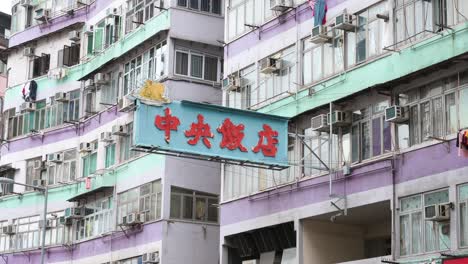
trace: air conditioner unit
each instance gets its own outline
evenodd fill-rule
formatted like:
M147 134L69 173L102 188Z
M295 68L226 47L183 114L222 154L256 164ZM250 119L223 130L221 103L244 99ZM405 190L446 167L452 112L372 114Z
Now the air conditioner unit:
M14 225L7 225L2 227L2 232L3 234L12 235L16 233L16 229Z
M68 37L70 41L76 42L80 41L80 32L76 30L75 30L68 32Z
M40 8L39 8L35 10L35 20L43 22L48 21L46 20L50 19L50 13L51 13L50 9Z
M311 126L312 130L317 131L325 132L330 129L329 128L327 120L327 115L323 114L311 118Z
M50 219L46 219L45 224L44 226L44 220L40 219L38 223L39 229L41 229L45 227L47 229L51 228L52 226L52 221Z
M428 221L445 221L450 219L450 215L451 205L450 203L448 204L438 204L427 206L425 208L425 220Z
M138 218L138 214L134 213L131 213L127 215L126 221L126 225L132 225L139 224L141 223L139 219Z
M27 57L31 57L35 56L34 51L35 50L31 47L25 47L23 50L23 56Z
M106 84L108 83L107 76L106 74L102 73L98 73L94 75L94 83L99 85Z
M52 154L48 154L47 157L47 161L53 163L59 163L63 162L63 157L62 153L54 153Z
M67 225L67 226L72 224L72 218L68 218L64 216L62 216L58 218L58 223L61 225Z
M398 123L402 123L408 121L408 119L409 119L404 107L396 105L392 105L392 106L386 108L385 111L385 121L389 122Z
M92 147L92 143L86 142L81 142L79 148L79 152L82 153L91 152L93 150Z
M320 25L319 26L315 26L312 30L310 41L311 42L315 44L318 44L327 43L331 41L332 37L328 35L328 30L326 26Z
M335 19L335 24L334 28L336 29L340 29L346 31L350 31L354 32L356 28L356 27L353 23L353 15L348 14L345 12L341 13L343 14L338 15Z
M223 79L223 88L229 90L234 90L240 87L241 83L240 77L239 77L236 75L229 75L227 78Z
M120 13L120 9L118 8L107 8L106 11L106 16L109 17L119 16L121 15Z
M36 109L36 104L32 102L23 102L20 106L20 111L23 112L28 112L35 111Z
M35 186L44 186L46 185L46 181L42 179L33 179L32 181L32 185Z
M110 132L101 132L100 137L100 141L105 142L112 142L113 140L112 133Z
M124 96L118 100L118 111L121 112L128 112L134 109L135 107L135 102L134 100L129 98L125 96Z
M160 261L159 256L159 252L153 252L151 253L147 253L142 255L142 262L145 263L159 263Z
M65 211L64 217L67 219L82 218L83 216L83 211L84 211L82 207L69 207L71 208L66 208Z
M69 97L67 93L63 92L57 92L56 94L55 92L54 100L57 102L67 102L69 101Z
M260 70L261 73L266 74L270 74L276 72L281 69L281 61L282 60L270 57L261 61Z
M95 88L95 84L93 79L89 79L85 81L84 85L84 89L90 91L90 90L94 90Z
M41 160L35 160L33 164L33 169L36 170L43 170L45 167L45 165L43 161Z
M350 124L350 118L347 117L349 116L346 112L342 111L335 111L332 113L332 117L330 119L330 114L327 114L327 124L330 125L330 121L333 126L346 126Z
M32 0L21 0L20 3L21 6L25 7L29 7L33 6Z
M270 8L272 11L276 11L283 12L291 8L292 8L292 1L290 0L270 0Z
M92 25L86 25L84 29L84 33L88 35L90 35L94 33L94 26Z
M121 136L128 136L129 132L128 131L127 126L123 125L114 125L112 128L112 135Z

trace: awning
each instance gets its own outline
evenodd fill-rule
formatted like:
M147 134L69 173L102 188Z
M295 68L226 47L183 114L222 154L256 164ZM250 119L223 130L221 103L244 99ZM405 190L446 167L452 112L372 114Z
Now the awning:
M113 190L114 187L112 186L102 186L92 190L79 194L68 199L66 200L69 202L73 202L86 198L86 197L100 192L104 192L109 190Z

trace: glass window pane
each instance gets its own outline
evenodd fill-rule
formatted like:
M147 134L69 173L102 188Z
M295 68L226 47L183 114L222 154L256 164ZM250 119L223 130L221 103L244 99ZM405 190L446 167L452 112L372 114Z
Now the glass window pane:
M357 62L361 62L365 60L366 58L366 47L367 43L366 36L366 28L367 18L363 16L359 15L361 16L358 16L358 23L359 25L357 31L357 44L356 46Z
M456 133L457 131L457 115L455 97L455 93L451 93L453 94L446 95L445 98L445 105L446 125L446 133L449 134Z
M432 123L433 129L433 136L436 137L441 137L444 135L443 124L443 115L444 117L442 102L442 97L437 98L432 100L433 114L433 125Z
M422 227L422 222L423 222L422 218L422 214L423 213L420 212L412 214L411 218L412 238L412 254L416 254L421 252L422 250L421 239L422 241L422 231L421 233Z
M177 52L176 55L176 73L179 74L184 75L188 75L188 54L179 52Z
M460 240L461 246L467 246L468 244L468 231L467 212L467 207L466 203L462 203L459 205L460 209Z
M427 140L430 135L431 137L431 126L430 107L430 103L429 101L427 102L421 103L420 107L421 115L421 137L423 141Z
M190 196L184 196L183 199L183 218L186 219L193 219L193 198Z
M205 80L216 81L217 81L217 75L218 59L214 57L205 56L204 78Z
M181 196L172 194L171 196L170 211L170 217L173 218L181 218L181 214L180 216L181 210Z
M371 152L370 131L369 122L365 122L361 123L361 148L362 158L363 160L367 159L371 157Z
M460 127L463 128L467 128L468 126L468 116L466 113L466 109L468 109L468 88L466 88L460 91L460 104L459 109Z
M372 154L373 156L377 156L382 154L382 146L381 142L382 140L381 121L381 117L379 117L372 120Z
M201 221L206 221L207 213L207 209L206 198L196 198L196 212L195 219Z
M303 54L303 67L302 71L303 79L303 84L308 84L312 82L312 53L313 52L309 51Z
M408 255L410 252L410 247L411 243L410 236L410 219L409 215L405 215L400 217L400 255L405 256L403 255Z
M191 58L191 76L194 77L198 78L202 78L203 60L203 56L197 55L193 55L192 53Z

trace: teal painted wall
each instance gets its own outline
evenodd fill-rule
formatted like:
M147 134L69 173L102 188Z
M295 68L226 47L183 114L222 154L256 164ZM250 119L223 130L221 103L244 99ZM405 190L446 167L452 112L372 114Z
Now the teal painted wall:
M79 182L68 185L64 185L49 189L48 203L61 202L65 201L70 198L79 194L84 193L102 186L112 186L121 181L133 177L146 174L150 175L159 172L164 172L166 158L163 155L149 154L126 164L116 167L113 173L110 172L103 175L100 175L92 178L92 188L86 191L85 182ZM23 195L24 196L15 195L4 197L0 200L0 209L5 208L35 207L37 204L42 203L43 195L39 192L30 192Z
M307 111L340 99L373 86L393 80L449 59L455 56L468 52L468 23L455 27L454 31L447 30L441 35L436 35L426 40L404 49L399 52L390 53L386 56L361 66L312 87L315 91L314 95L309 95L309 89L303 90L294 95L282 99L260 109L260 112L282 116L291 118Z

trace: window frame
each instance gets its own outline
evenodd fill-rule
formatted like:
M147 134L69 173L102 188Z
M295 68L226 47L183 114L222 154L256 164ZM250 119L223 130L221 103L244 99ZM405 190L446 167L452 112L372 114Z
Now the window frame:
M194 50L187 50L180 48L175 48L174 53L174 66L173 70L175 76L177 76L194 79L206 82L220 83L220 57L218 56ZM217 59L216 76L217 81L206 79L205 64L206 62L205 57L215 58ZM186 54L188 58L187 69L187 75L177 72L177 68L178 66L176 57L178 53L182 54ZM202 57L201 67L201 71L202 77L197 77L192 75L192 56L198 56Z

